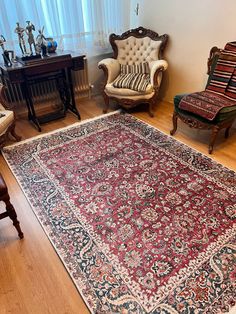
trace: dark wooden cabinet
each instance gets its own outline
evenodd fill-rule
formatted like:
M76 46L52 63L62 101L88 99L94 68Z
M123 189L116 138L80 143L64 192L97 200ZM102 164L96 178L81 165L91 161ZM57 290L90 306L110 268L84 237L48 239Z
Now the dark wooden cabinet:
M71 72L72 70L76 71L84 69L84 61L85 55L77 54L73 52L57 52L45 57L24 62L15 62L10 68L0 63L0 72L3 85L7 80L12 84L20 84L21 90L24 98L25 98L28 110L28 119L33 122L39 131L41 131L41 124L49 121L55 119L65 116L67 110L71 111L77 115L78 119L80 119L80 115L76 107L74 96L73 81L72 83ZM36 115L33 101L30 89L31 85L50 80L55 80L60 97L63 105L62 110L39 117Z

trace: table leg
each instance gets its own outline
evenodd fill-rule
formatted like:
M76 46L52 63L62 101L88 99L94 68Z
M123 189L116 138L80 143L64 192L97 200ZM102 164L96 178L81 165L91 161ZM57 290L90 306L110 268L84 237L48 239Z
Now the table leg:
M28 82L24 82L21 84L21 88L24 98L25 98L28 111L28 120L33 122L36 127L37 128L39 132L41 132L41 128L38 120L36 115L34 107L30 90L30 86L26 83Z
M69 67L67 71L67 72L69 87L70 88L71 100L72 103L69 103L69 105L68 109L73 112L73 113L77 115L78 119L81 120L81 118L78 110L76 106L74 95L74 89L72 79L71 73L71 69Z
M65 116L67 110L68 104L68 97L66 95L66 87L64 81L63 73L60 73L60 75L58 75L55 77L57 89L58 89L59 95L63 105L63 110Z

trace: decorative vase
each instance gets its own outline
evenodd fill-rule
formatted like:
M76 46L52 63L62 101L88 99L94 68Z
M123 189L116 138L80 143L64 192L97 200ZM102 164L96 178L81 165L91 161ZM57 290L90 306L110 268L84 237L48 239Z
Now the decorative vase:
M54 53L56 50L57 46L57 42L54 40L53 39L53 38L48 37L47 39L46 37L47 45L47 49L48 53Z

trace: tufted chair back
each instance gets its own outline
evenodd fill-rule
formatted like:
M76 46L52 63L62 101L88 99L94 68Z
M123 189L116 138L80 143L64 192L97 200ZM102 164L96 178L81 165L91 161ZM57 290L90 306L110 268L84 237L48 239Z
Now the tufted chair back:
M128 64L130 65L135 64L139 64L146 61L146 62L150 63L151 61L155 61L159 59L159 50L162 42L160 41L155 41L148 37L142 38L137 38L133 36L123 40L116 40L115 43L117 45L118 53L117 60L118 60L120 64Z
M160 36L156 33L150 30L140 27L136 29L128 31L120 36L119 35L111 34L109 39L114 52L114 57L118 60L120 64L127 64L131 65L134 64L138 64L145 61L149 63L158 60L162 58L162 53L166 45L167 39L167 35Z

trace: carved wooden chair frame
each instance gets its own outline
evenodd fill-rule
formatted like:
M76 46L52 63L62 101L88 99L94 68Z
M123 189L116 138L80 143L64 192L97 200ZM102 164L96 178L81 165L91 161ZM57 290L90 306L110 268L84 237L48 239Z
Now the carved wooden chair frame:
M141 98L137 100L133 100L128 98L119 98L108 96L105 92L105 88L108 78L108 71L107 67L103 65L99 65L99 68L103 70L105 78L104 83L102 88L103 88L102 94L104 99L105 105L105 109L104 107L103 113L107 112L109 105L109 99L115 100L122 107L126 109L130 109L142 103L149 103L149 113L152 118L154 116L153 111L153 106L157 101L160 86L157 85L157 79L160 72L164 72L164 68L160 67L155 73L154 77L154 81L156 84L152 87L154 87L154 94L150 99ZM148 37L156 41L161 41L161 43L158 55L159 60L163 58L163 53L168 41L168 35L166 34L160 35L152 30L141 27L127 31L121 35L111 34L109 37L109 41L113 50L113 58L117 60L118 52L118 48L115 42L117 40L123 40L133 36L137 38L143 38Z

